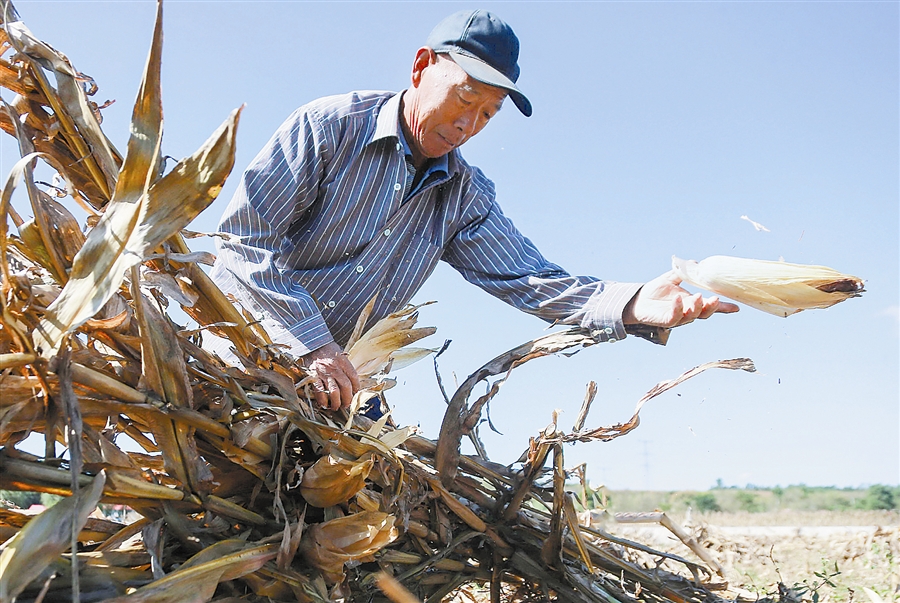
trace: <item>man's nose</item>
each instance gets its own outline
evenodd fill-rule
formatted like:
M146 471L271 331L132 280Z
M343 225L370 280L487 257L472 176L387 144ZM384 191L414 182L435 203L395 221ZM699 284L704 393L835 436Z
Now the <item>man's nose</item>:
M475 114L472 110L461 114L457 118L455 126L463 133L466 138L470 137L474 132L477 125L477 119Z

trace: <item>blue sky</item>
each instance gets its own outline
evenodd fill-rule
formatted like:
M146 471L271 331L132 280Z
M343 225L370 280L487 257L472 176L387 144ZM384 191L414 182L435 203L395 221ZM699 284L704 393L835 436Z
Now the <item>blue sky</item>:
M897 2L482 2L512 25L522 41L520 85L534 104L534 117L525 119L510 103L462 152L494 180L503 209L547 257L574 273L622 281L645 282L668 269L672 255L695 260L719 254L831 266L867 280L864 297L782 319L750 309L675 330L666 348L635 339L588 348L573 357L540 359L516 370L491 406L491 418L503 436L481 430L492 460L512 463L559 407L564 428L574 423L588 380L601 384L588 425L612 424L629 418L636 401L655 384L709 360L750 356L758 373L708 372L647 404L638 430L610 443L579 444L566 449L567 467L586 461L592 482L613 488L706 489L720 479L726 484L854 486L900 482L900 291L898 287L900 183L900 15ZM165 3L163 81L165 124L164 153L179 158L194 151L234 107L247 103L239 128L236 170L218 200L190 228L212 231L241 171L292 109L318 96L358 89L402 89L408 85L412 58L434 24L453 11L478 5L448 2L171 2ZM116 99L104 112L104 131L124 151L130 115L151 36L155 4L148 1L100 2L20 0L15 5L33 33L63 52L101 86L95 100ZM416 298L440 302L422 310L420 324L439 327L432 345L454 340L440 362L446 385L462 379L492 357L546 332L546 325L486 295L443 264ZM436 437L444 407L428 361L398 373L400 386L388 394L400 423L421 425L426 436ZM17 151L7 135L0 141L0 173L8 173ZM770 232L756 231L743 214L766 226Z

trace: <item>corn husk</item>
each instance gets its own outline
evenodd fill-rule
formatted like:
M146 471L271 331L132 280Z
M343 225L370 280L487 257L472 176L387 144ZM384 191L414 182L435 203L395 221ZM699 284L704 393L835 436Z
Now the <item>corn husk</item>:
M300 548L306 560L321 571L329 584L342 580L344 563L366 559L395 540L399 533L394 525L395 516L377 511L364 511L356 514L335 519L315 525L305 534Z
M374 464L374 454L369 454L357 460L348 460L329 455L322 457L305 472L300 487L301 494L310 505L321 508L333 506L347 501L365 487L366 480Z
M806 265L723 256L711 256L699 262L672 257L672 268L683 281L749 306L777 316L785 317L807 309L826 308L852 297L858 297L864 290L863 280L858 277L845 274L824 266Z
M360 376L368 377L384 370L388 367L397 368L411 364L431 354L434 350L423 348L405 348L411 344L436 332L433 327L415 328L419 308L423 305L417 306L410 306L393 313L377 322L374 326L359 337L353 336L348 343L346 350L350 360ZM358 326L361 330L367 314L374 302L374 297L361 317Z

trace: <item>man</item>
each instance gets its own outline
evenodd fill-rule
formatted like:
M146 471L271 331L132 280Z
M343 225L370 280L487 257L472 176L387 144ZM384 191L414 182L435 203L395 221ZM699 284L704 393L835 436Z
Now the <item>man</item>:
M737 311L735 305L687 293L673 274L666 274L644 285L573 276L546 260L503 214L495 200L493 183L462 158L458 148L483 129L508 97L526 117L532 114L531 104L515 83L518 78L518 40L508 25L486 10L459 12L440 22L414 57L410 88L400 93L358 92L315 100L294 112L249 166L218 228L235 236L235 240L220 242L212 278L260 319L265 330L318 377L316 399L322 407L347 406L358 386L358 377L342 350L362 309L377 294L369 325L406 304L441 260L447 261L471 282L517 308L551 322L579 325L591 329L598 341L616 341L632 331L663 344L670 328L718 313Z

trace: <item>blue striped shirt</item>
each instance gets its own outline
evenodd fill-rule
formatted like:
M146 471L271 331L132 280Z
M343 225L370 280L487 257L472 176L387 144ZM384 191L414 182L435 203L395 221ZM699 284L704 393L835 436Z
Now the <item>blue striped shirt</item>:
M622 309L642 285L610 282L587 276L573 276L546 260L531 242L518 231L496 203L494 185L479 169L466 163L457 149L433 163L408 197L403 200L407 171L399 124L401 92L356 92L319 99L296 110L280 127L244 173L236 192L224 214L218 229L234 237L217 242L218 257L210 275L226 293L231 293L253 314L276 342L287 346L290 353L299 357L333 341L345 345L365 304L378 295L368 326L408 303L441 259L449 263L467 280L516 308L551 322L579 325L594 330L599 341L625 338Z

